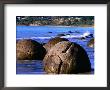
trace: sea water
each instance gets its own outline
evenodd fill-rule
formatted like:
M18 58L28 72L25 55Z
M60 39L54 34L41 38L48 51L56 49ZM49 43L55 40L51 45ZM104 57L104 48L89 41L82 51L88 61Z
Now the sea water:
M82 40L82 39L79 38L84 37L85 37L89 35L89 34L93 34L94 36L94 28L92 27L81 27L65 26L16 26L16 40L25 39L32 39L40 43L46 43L50 40L49 39L56 37L59 34L65 34L65 36L60 37L63 38L67 38L69 41L78 43L81 46L85 49L89 57L91 64L92 69L94 70L94 48L91 48L87 46L87 43L92 37L87 38ZM17 59L16 66L16 73L19 74L45 74L44 70L43 69L43 64L42 60L35 60L29 61L31 60L19 61Z

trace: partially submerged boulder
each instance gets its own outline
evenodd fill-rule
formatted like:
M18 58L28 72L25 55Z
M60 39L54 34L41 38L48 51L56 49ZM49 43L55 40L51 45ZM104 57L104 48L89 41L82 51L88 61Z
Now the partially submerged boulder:
M34 60L39 59L37 60L42 60L45 54L45 50L43 46L39 43L33 40L29 39L21 39L23 40L18 40L16 46L16 58L19 60Z
M46 43L43 47L46 49L47 53L53 46L59 42L64 41L68 41L68 39L57 37L50 39L47 44Z
M79 45L78 44L67 41L63 41L61 42L60 42L56 44L54 44L56 45L52 47L45 56L43 62L44 60L44 70L47 72L45 73L52 74L50 73L55 74L67 74L80 73L87 72L91 71L91 64L87 54L85 50Z
M94 38L90 39L90 40L87 44L87 46L93 48L94 46Z

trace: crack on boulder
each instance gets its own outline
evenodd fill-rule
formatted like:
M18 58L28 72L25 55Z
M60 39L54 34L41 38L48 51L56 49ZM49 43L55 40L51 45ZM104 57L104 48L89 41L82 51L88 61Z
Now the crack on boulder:
M66 53L71 46L72 44L71 42L70 46L69 44L63 52L62 50L62 53Z
M62 64L64 63L61 61L58 68L58 74L60 74Z
M60 59L60 63L58 67L58 74L60 74L62 63L63 65L63 62L59 56L58 56Z

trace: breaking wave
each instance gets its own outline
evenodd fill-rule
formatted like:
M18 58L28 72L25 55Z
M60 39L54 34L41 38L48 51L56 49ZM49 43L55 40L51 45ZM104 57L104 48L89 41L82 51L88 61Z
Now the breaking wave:
M61 36L61 38L68 38L66 39L73 38L77 38L86 37L90 35L91 33L87 31L88 32L86 32L81 35L69 35ZM57 36L52 36L50 37L36 37L24 38L17 38L17 40L22 39L50 39L55 37Z

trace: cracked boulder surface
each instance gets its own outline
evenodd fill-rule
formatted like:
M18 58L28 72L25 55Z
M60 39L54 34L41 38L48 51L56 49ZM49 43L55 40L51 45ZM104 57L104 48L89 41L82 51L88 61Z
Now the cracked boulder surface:
M43 46L39 43L33 40L29 39L21 39L23 40L19 40L15 43L17 43L16 46L16 56L17 60L37 60L35 59L42 60L43 59L46 52Z
M43 46L46 50L47 53L55 44L56 44L62 41L68 41L68 39L57 37L51 39L47 42L49 43L47 43Z
M67 41L64 41L60 42L56 44L54 44L56 45L52 47L45 56L43 62L44 60L44 69L47 74L74 74L87 72L91 71L91 64L87 54L85 50L79 45L78 44Z

